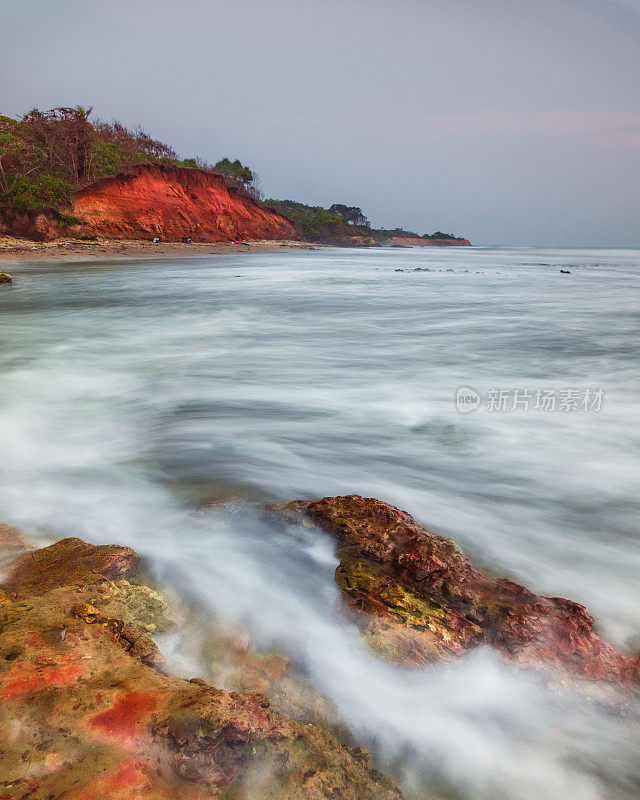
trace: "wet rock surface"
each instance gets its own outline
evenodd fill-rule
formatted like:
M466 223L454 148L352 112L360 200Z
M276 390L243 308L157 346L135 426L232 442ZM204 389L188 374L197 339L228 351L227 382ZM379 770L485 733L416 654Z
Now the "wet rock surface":
M508 579L492 577L474 565L454 540L435 535L418 524L409 514L379 500L353 495L342 497L327 497L316 502L292 502L278 509L288 515L305 515L336 537L340 561L335 577L362 630L363 637L374 652L390 660L407 665L419 665L448 656L456 656L482 644L491 645L505 657L528 666L559 665L574 677L608 681L629 686L640 684L640 656L624 656L598 637L593 619L583 606L562 598L541 596Z
M6 574L0 598L0 793L2 800L93 800L97 797L138 800L232 798L382 800L399 800L400 795L390 782L371 769L366 751L344 747L329 731L295 721L272 710L264 694L227 692L195 679L190 681L168 676L157 669L163 659L149 634L170 624L165 601L150 588L135 583L138 557L130 548L113 546L94 547L77 539L67 539L41 550L20 553ZM285 664L276 656L261 661L260 669L270 679L279 679ZM11 544L11 529L4 529L4 545Z
M8 274L1 271L0 272L0 284L12 284L12 278L13 277Z

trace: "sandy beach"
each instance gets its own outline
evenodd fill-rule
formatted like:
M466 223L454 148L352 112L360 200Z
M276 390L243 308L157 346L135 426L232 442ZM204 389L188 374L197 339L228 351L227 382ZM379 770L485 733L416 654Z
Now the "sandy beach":
M105 239L86 240L67 238L44 242L40 242L8 236L0 236L0 261L43 259L130 256L139 257L165 255L201 255L214 253L271 252L289 249L316 249L318 245L292 240L265 240L234 243L208 243L154 242L141 240Z

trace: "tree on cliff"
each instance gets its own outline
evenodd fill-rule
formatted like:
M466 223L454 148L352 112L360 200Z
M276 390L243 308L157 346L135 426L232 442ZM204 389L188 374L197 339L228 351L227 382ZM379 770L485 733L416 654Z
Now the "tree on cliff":
M258 185L258 176L248 166L244 165L237 159L231 161L227 156L219 161L210 168L212 171L223 175L228 185L246 193L258 200L262 198Z
M40 153L42 170L56 174L70 183L81 183L87 180L90 175L90 157L95 131L88 119L92 109L79 106L74 108L66 107L55 108L45 112L34 109L24 116L20 126L23 138Z
M295 201L285 200L267 199L265 205L279 212L293 223L300 238L307 241L328 242L341 241L342 237L348 237L357 232L356 228L347 222L344 216L331 209L326 209L319 206L309 206Z
M422 238L428 239L432 239L436 240L443 239L459 240L461 241L460 237L456 237L455 235L451 234L444 233L440 231L437 231L432 234L424 234Z
M330 212L337 214L346 219L348 223L358 226L365 227L369 227L369 221L359 207L350 207L343 204L333 204L329 209Z
M228 185L257 200L261 199L257 176L250 168L236 159L225 158L212 165L197 157L181 160L172 148L151 136L139 126L131 130L116 120L110 123L91 119L92 107L55 107L44 112L34 108L19 119L0 117L0 199L14 208L57 208L63 205L73 191L100 177L125 172L142 163L157 163L221 173Z
M21 137L17 121L8 117L0 117L0 193L4 202L9 204L19 182L38 169L40 162L38 151Z
M18 208L57 208L64 204L73 190L103 176L130 169L136 164L149 162L182 165L174 151L168 146L150 136L140 127L130 130L118 122L108 123L90 120L92 108L77 107L57 107L44 112L34 108L19 119L0 117L0 196L5 204Z

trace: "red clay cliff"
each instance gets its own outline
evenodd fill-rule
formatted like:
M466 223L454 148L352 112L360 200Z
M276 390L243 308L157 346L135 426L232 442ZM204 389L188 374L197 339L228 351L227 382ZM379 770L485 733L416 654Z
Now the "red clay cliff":
M263 207L251 198L227 187L222 176L201 170L151 164L144 164L127 173L105 178L75 193L72 199L70 213L82 220L85 229L98 235L110 238L151 239L156 236L166 241L179 241L186 237L203 242L218 242L240 240L286 239L297 238L290 222L273 210Z

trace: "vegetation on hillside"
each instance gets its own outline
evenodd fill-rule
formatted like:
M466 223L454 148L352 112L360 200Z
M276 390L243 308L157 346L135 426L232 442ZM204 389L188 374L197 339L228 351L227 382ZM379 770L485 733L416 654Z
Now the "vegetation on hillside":
M300 238L306 241L319 242L332 242L343 236L361 234L363 230L350 224L345 217L333 210L336 206L326 209L319 206L310 206L294 201L269 199L264 201L266 205L284 216L292 222Z
M18 209L59 208L65 205L73 191L101 177L113 175L143 163L154 163L202 169L223 174L228 185L259 199L256 175L237 160L232 162L226 157L213 166L198 158L180 159L171 147L151 137L140 127L130 129L116 121L110 123L90 119L92 108L77 107L58 107L47 111L32 110L19 119L0 115L0 205Z
M342 217L350 224L368 229L370 225L369 221L360 208L354 206L350 207L343 204L337 204L330 205L329 211Z
M363 238L383 244L396 237L405 238L415 238L429 240L452 239L461 241L460 237L438 231L432 234L421 235L401 228L389 229L379 229L371 228L369 221L360 208L337 203L331 205L328 209L318 206L309 206L295 201L269 199L264 201L265 205L277 211L291 221L301 239L321 243L331 243L346 239Z
M420 234L400 228L396 228L394 229L377 229L374 233L386 239L397 238L413 238L429 240L436 240L449 239L462 241L462 237L437 231L432 234Z

